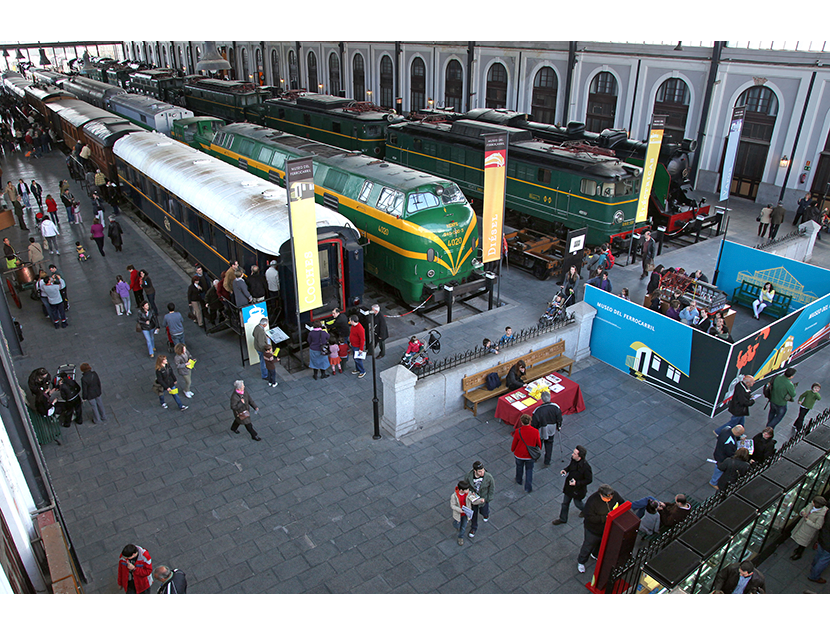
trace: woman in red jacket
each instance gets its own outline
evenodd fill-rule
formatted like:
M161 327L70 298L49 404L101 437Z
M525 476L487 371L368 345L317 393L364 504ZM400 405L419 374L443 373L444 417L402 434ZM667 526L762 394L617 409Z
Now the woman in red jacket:
M153 581L152 574L152 561L149 553L139 546L128 544L123 549L119 560L117 581L119 586L124 589L125 593L132 594L144 593L148 591Z
M532 493L532 480L534 461L529 455L528 447L541 447L541 443L539 430L530 425L531 421L530 415L525 414L520 417L521 426L517 428L514 433L511 449L514 455L516 463L516 469L515 482L521 485L523 482L523 472L526 472L526 479L524 479L524 488L527 493Z
M45 201L47 212L52 220L56 226L59 226L58 218L57 213L57 204L53 197L49 193L46 197Z
M135 307L141 307L144 303L144 294L140 277L139 271L135 269L133 265L128 265L127 270L130 275L130 280L129 282L130 288L133 292L135 297Z

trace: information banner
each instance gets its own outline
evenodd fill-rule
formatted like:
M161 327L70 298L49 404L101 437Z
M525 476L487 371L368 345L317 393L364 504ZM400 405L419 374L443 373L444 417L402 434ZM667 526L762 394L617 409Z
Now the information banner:
M506 133L484 135L485 150L484 155L484 199L482 239L482 262L500 261L502 254L502 241L505 198L507 150L508 137Z
M289 213L293 246L293 254L298 295L298 312L303 313L323 305L319 272L319 262L317 241L315 196L313 178L313 162L311 158L286 161L286 179Z
M643 172L635 224L646 221L648 217L648 205L653 185L658 164L658 160L662 143L666 117L662 115L653 115L647 148L646 158L643 167Z
M722 201L728 199L729 195L737 150L740 140L745 111L745 107L734 107L731 121L724 161L719 200Z

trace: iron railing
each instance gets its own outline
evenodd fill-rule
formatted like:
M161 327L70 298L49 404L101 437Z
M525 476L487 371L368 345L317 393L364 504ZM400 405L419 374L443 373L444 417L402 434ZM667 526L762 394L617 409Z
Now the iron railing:
M746 474L728 487L713 494L699 505L695 506L681 522L656 536L626 561L612 570L607 589L613 589L614 593L632 594L636 592L638 580L645 564L670 543L733 493L777 462L793 447L800 442L818 426L830 418L830 407L809 420L802 430L787 441L766 462L759 464L753 464Z
M421 367L411 369L418 379L424 378L462 365L474 360L492 354L482 346L477 346L473 349L465 351L425 365ZM539 336L559 329L575 322L574 314L570 313L563 317L533 326L514 333L513 338L505 343L499 345L500 352L518 344L535 338Z
M806 234L806 230L802 228L798 228L785 235L772 240L769 240L765 242L756 244L754 248L760 250L766 250L781 243L789 241Z

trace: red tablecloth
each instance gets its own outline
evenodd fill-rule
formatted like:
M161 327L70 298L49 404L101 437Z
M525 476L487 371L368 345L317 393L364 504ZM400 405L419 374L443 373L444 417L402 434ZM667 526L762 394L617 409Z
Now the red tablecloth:
M577 383L557 373L552 373L546 377L549 381L554 377L559 378L559 382L565 389L559 392L551 392L551 401L559 405L563 415L573 414L584 411L585 407L580 388ZM495 413L495 417L515 427L518 423L522 413L531 415L542 402L538 400L532 404L524 407L520 410L513 405L516 396L520 397L519 401L528 397L525 388L521 388L499 397ZM514 399L513 404L508 398Z

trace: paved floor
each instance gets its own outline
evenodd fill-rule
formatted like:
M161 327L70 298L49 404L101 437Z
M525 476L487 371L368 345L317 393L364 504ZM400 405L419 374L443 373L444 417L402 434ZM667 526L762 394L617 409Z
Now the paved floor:
M472 418L467 410L454 416L452 428L414 440L372 439L371 381L348 374L313 382L309 371L289 376L280 370L280 387L269 389L255 367L241 368L238 345L229 333L208 337L190 323L186 324L187 346L198 360L189 411L163 410L151 390L154 367L132 318L116 316L107 292L128 263L151 272L160 308L170 300L184 307L187 278L180 265L126 218L124 252L100 257L92 245L93 260L82 265L70 253L75 240L89 241L90 206L84 205L86 228L62 225L61 256L54 259L67 280L72 305L68 329L55 331L36 302L24 295L22 310L12 309L25 328L24 357L15 362L22 383L34 367L89 362L101 375L109 421L96 427L89 420L64 432L61 445L44 446L48 467L88 580L88 593L116 593L116 562L123 545L132 541L148 549L155 561L186 570L192 593L459 593L471 591L495 593L582 593L589 576L577 574L575 561L583 530L574 513L568 526L552 527L561 499L559 447L551 470L536 470L532 495L513 483L509 428L493 419L493 404ZM650 494L668 498L680 490L700 500L707 496L714 422L598 361L577 364L573 377L582 387L587 410L565 419L563 455L578 443L587 446L597 485L607 481L628 499ZM505 307L442 327L443 356L500 335L506 323L518 329L534 325L556 285L507 269L501 286ZM462 547L456 545L448 502L454 485L479 458L495 476L497 489L490 522ZM263 442L230 433L229 397L234 379L245 378L262 410L253 417ZM37 178L53 196L65 171L61 154L29 162L14 156L3 160L4 179ZM711 272L718 243L713 240L656 259ZM753 243L755 206L735 200L729 238ZM801 591L799 571L772 561L766 567L771 592ZM615 287L628 285L635 299L645 291L638 266L620 267L612 273ZM814 357L798 367L804 379L827 377L827 363ZM378 364L380 370L396 362L405 345L406 337L388 343L390 354ZM817 247L815 263L830 264L830 240ZM12 227L3 232L19 249L29 236ZM748 429L753 434L762 427L761 417L750 417Z

